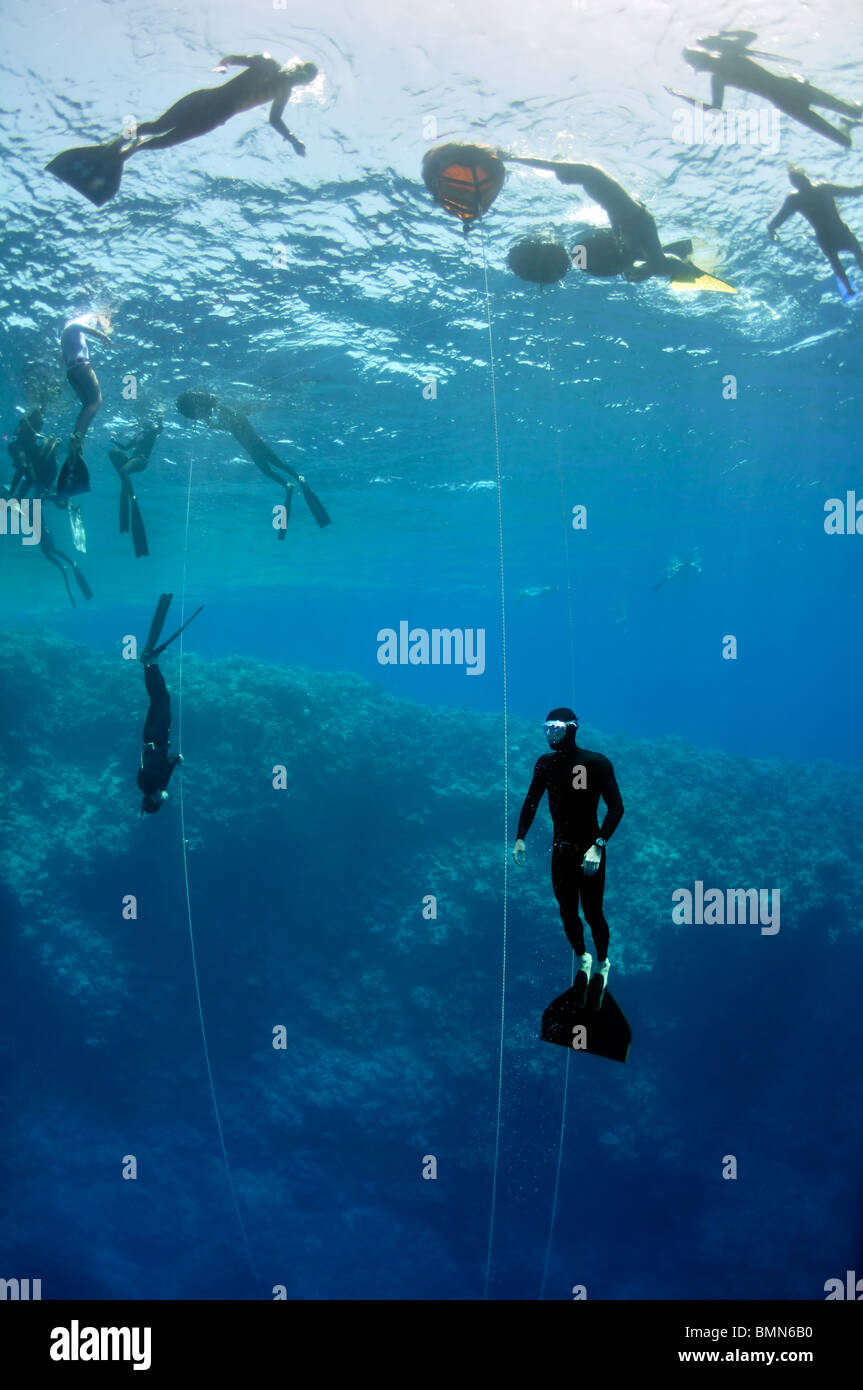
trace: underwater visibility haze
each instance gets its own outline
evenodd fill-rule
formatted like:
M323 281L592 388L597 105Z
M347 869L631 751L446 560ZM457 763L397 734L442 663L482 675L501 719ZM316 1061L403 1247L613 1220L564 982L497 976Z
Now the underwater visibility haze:
M860 388L862 300L845 293L803 215L766 230L791 192L789 165L837 189L842 222L863 237L863 125L825 109L846 145L731 84L710 138L681 92L708 99L710 79L682 56L701 38L734 58L753 42L770 70L801 74L851 108L863 98L863 26L857 5L569 0L511 3L148 4L82 2L48 11L10 3L4 13L2 160L0 659L0 936L6 1133L0 1156L2 1278L41 1279L44 1299L536 1300L824 1299L827 1282L863 1266L859 856L863 806ZM656 273L586 274L577 254L610 220L585 184L522 160L602 168L654 218L663 245L705 278L691 286ZM269 93L187 141L147 150L140 131L186 94L237 79ZM502 172L499 192L468 228L428 190L423 160L449 145ZM66 470L32 491L51 541L32 545L13 527L16 445L31 411L42 454ZM603 987L603 920L609 927L607 993L567 1019L567 1048L541 1038L542 1016L590 952L594 994ZM123 177L101 204L44 168L52 160L78 180L90 146ZM264 54L295 70L279 126L268 123L270 75L220 59ZM514 271L516 245L563 246L562 277L542 286ZM632 1032L625 1062L590 1049L590 1033L616 1007ZM202 611L157 657L145 642L159 595L174 595L161 640ZM538 760L551 800L519 823ZM843 244L848 281L863 289L863 270Z

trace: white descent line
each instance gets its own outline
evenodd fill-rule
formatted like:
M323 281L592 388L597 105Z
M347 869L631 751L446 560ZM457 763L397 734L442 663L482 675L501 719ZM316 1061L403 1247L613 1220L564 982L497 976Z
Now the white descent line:
M226 1145L216 1093L202 1005L192 914L185 824L182 763L178 767L179 785L179 804L187 921L198 1014L210 1092L226 1173L238 1224L259 1297L264 1298L263 1290L251 1249L236 1190ZM187 562L193 465L190 461L187 493L181 603L181 626L185 619ZM181 632L179 656L178 725L178 743L182 751L183 695L183 663L184 633Z
M557 466L561 504L561 516L564 533L564 546L567 584L571 688L571 707L577 712L576 694L573 615L570 551L570 526L566 505L560 445L560 432L557 390L552 375L550 336L547 331L547 357L554 409L554 422ZM561 1170L564 1146L571 1051L567 1049L556 1171L547 1245L541 1284L540 1301L544 1301L552 1249L558 1206ZM575 955L570 949L571 963L571 977L570 988L574 987L575 971Z
M501 964L501 991L498 1080L493 1175L489 1232L483 1299L488 1298L495 1224L501 1127L506 991L507 926L508 904L508 850L509 802L507 667L505 589L502 501L502 484L493 338L485 238L485 231L481 228L481 236L488 331L495 455L497 498L501 611L501 639L503 686L504 825L502 955Z

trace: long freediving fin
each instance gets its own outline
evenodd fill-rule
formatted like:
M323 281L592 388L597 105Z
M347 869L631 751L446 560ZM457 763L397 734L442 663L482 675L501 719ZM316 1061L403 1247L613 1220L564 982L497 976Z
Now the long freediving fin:
M304 499L319 527L324 528L331 523L331 518L317 496L301 475L297 474L297 480Z
M148 541L141 511L136 497L130 487L129 506L130 510L131 530L134 551L136 559L149 555Z
M120 187L124 162L123 148L124 141L121 137L117 140L94 146L73 148L60 153L44 168L79 192L96 206L101 206L114 197Z
M68 514L74 547L81 553L86 553L87 546L85 529L80 506L70 504L68 508Z
M169 593L160 595L145 645L144 650L145 655L153 653L160 636L174 595Z
M121 488L119 507L119 530L122 535L130 530L130 508L129 504L131 493L131 486L122 469L127 460L127 455L119 450L109 450L109 458L120 476Z
M158 646L153 648L147 647L147 654L152 657L158 657L172 642L178 638L185 629L203 609L202 604L172 635Z

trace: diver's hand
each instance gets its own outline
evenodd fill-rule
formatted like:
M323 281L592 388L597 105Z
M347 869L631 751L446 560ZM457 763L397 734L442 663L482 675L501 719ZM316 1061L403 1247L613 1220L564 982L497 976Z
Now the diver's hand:
M284 137L291 143L292 147L297 154L302 156L306 156L306 148L302 142L292 135L290 134Z
M521 839L517 839L513 849L513 858L516 864L520 866L524 865L525 855L525 842Z
M601 862L601 851L596 845L592 845L585 854L583 859L582 866L583 871L586 876L591 876L597 872Z

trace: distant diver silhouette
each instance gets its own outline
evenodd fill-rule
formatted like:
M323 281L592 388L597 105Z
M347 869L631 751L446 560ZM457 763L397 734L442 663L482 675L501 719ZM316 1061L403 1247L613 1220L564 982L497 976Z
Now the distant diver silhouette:
M657 591L667 583L681 577L683 582L687 580L690 574L703 572L699 552L696 548L690 558L685 561L676 556L668 562L666 574L662 579L652 586L653 590Z
M231 66L241 66L243 71L221 86L196 90L180 99L155 120L138 124L132 136L123 135L102 145L73 148L62 152L46 166L46 170L71 186L97 206L106 204L118 192L125 163L132 155L143 151L169 148L209 133L236 115L265 103L271 103L269 122L300 156L306 153L304 145L292 134L283 121L284 109L294 88L311 82L319 75L315 65L307 62L283 67L267 53L250 55L230 55L222 59L213 71L224 72Z
M162 421L158 421L144 425L125 445L116 439L112 442L118 447L109 451L109 457L120 478L121 487L119 513L119 529L121 534L131 532L135 557L139 558L149 554L146 532L140 508L129 475L145 470L153 448L162 430Z
M848 278L839 255L842 251L850 253L863 269L863 248L855 235L840 217L834 201L836 197L858 197L863 195L863 185L844 186L825 183L813 184L801 168L792 167L789 171L789 179L796 191L788 196L779 211L768 224L768 235L774 240L776 230L786 221L796 214L802 215L810 224L815 232L817 244L828 259L843 297L847 300L856 296L856 290Z
M848 129L862 122L863 106L837 98L795 75L784 76L772 73L751 60L755 56L769 59L774 56L751 49L751 43L758 35L753 31L726 31L696 41L699 47L683 49L683 57L695 71L711 73L711 101L706 102L670 88L665 88L671 95L697 106L721 111L726 86L764 98L781 111L813 131L846 148L852 144ZM840 114L841 131L811 109L814 105Z
M67 570L71 572L85 600L92 599L93 593L87 581L75 561L58 548L54 543L44 519L43 514L40 544L40 549L45 558L60 571L72 606L76 606L69 579Z
M216 396L209 392L189 390L177 397L177 410L187 419L205 422L215 428L229 431L264 475L280 484L285 490L285 524L279 528L279 540L284 539L290 514L292 495L292 487L280 473L287 474L297 482L303 497L320 529L332 523L326 510L303 476L278 457L254 429L244 413L221 404Z
M144 649L139 658L144 665L145 685L150 702L142 738L142 754L136 783L142 794L142 813L154 814L160 810L168 795L167 787L175 767L183 761L182 754L169 754L171 711L169 691L158 664L158 657L183 631L202 610L202 605L167 640L158 643L173 596L169 594L162 594L158 602Z

